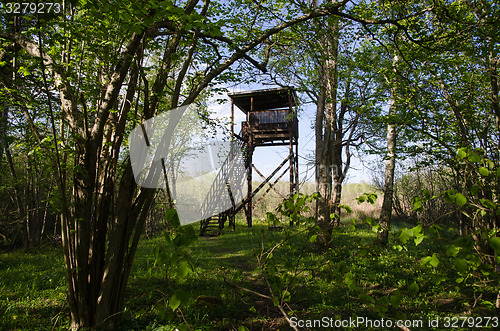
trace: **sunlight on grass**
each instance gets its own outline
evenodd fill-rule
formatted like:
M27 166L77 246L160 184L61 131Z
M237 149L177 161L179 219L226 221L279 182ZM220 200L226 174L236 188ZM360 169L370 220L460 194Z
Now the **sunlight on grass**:
M466 289L460 284L447 285L440 280L453 273L452 260L441 258L439 269L421 265L420 259L433 251L446 251L446 241L425 240L417 247L411 241L407 251L400 252L390 247L382 248L372 245L376 235L367 224L357 224L355 230L335 229L331 250L318 251L306 233L298 233L303 229L286 227L284 232L269 231L265 222L257 221L254 227L248 229L240 219L235 230L225 229L222 236L214 238L200 238L191 246L194 271L183 278L167 276L165 268L155 265L155 251L163 240L162 236L141 240L127 290L122 330L140 330L165 326L168 331L183 324L179 311L194 330L230 330L243 325L260 329L286 327L286 322L271 301L251 294L229 285L226 280L265 295L269 295L256 259L263 238L265 251L286 238L291 238L273 252L272 264L266 266L267 277L275 281L293 279L289 304L297 316L303 318L365 316L377 317L381 314L393 318L401 317L424 318L438 315L443 316L456 315L471 309L469 298L479 294L478 289ZM0 255L0 329L35 329L40 330L67 329L69 321L69 310L65 302L65 275L61 248L47 245L39 250L10 252ZM406 293L398 309L385 310L364 300L360 293L364 293L375 300L381 300L398 292ZM169 297L180 288L190 298L177 313L168 313ZM414 282L419 285L419 293L407 296L407 289ZM391 241L395 241L396 230L406 226L396 224L391 234ZM352 275L354 285L350 286L345 275ZM295 266L302 270L298 275L293 272ZM447 236L454 234L443 231ZM483 307L482 314L488 313Z

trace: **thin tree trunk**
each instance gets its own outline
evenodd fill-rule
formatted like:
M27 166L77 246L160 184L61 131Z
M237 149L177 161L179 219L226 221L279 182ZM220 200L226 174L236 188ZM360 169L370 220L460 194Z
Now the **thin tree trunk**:
M498 78L498 69L499 59L495 57L493 51L490 51L489 58L488 74L490 78L491 102L490 106L493 114L495 115L497 129L500 138L500 114L499 89L500 85ZM500 226L500 215L494 215L494 227L499 228ZM496 149L499 154L500 152L500 139L498 139ZM496 186L496 191L500 193L500 181L497 181ZM490 45L492 42L490 37L490 39ZM490 190L490 196L492 193ZM497 153L497 158L499 156Z
M394 186L394 179L396 155L396 145L397 135L396 126L393 118L396 112L396 78L393 78L391 93L391 97L389 109L389 119L387 125L387 152L385 165L384 186L384 195L380 218L380 222L381 230L378 234L378 240L383 245L387 245L391 223L393 202ZM397 55L393 59L393 66L395 66L397 61Z
M6 104L1 105L2 109L0 111L0 166L2 163L3 157L6 147L7 144L5 139L7 136L8 111L8 108ZM1 181L1 176L0 179Z

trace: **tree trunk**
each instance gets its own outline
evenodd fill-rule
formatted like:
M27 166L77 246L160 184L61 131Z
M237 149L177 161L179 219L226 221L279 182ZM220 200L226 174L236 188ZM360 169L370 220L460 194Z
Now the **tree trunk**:
M317 223L321 231L318 237L320 244L327 245L331 240L331 233L334 226L334 222L330 216L332 212L332 181L334 144L337 114L337 106L336 108L338 80L337 69L339 36L339 25L338 21L333 21L329 19L326 27L321 33L323 38L320 38L321 50L320 56L322 63L319 64L318 73L318 77L320 85L320 97L318 101L315 127L316 139L316 183L317 189L321 196L317 201Z
M3 157L7 144L6 140L7 134L8 112L8 108L6 104L2 104L1 106L0 113L0 167L3 162Z
M496 121L497 131L499 135L499 140L495 143L497 143L496 149L499 154L500 152L500 113L499 90L500 84L498 78L498 69L499 59L495 55L493 51L490 51L489 57L488 70L488 74L490 78L491 102L491 109ZM493 225L496 229L500 227L500 215L496 214L493 218L494 218ZM496 188L496 192L500 192L500 181L497 180L495 190ZM490 46L492 43L491 38L489 38ZM491 190L488 194L492 195ZM497 157L500 157L500 155L497 153ZM489 199L493 201L492 197Z
M396 112L396 78L393 78L391 93L391 97L389 109L389 117L387 125L387 152L385 165L384 186L384 190L383 188L384 195L380 218L379 224L380 222L381 229L377 238L380 243L385 246L388 242L388 235L390 230L392 213L394 186L394 179L396 155L396 145L397 135L396 126L393 118ZM397 55L393 59L393 66L395 66L397 61Z

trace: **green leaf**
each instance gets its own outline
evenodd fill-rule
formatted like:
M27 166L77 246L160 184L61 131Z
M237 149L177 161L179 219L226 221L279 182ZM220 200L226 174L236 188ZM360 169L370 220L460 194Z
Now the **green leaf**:
M392 306L397 309L400 305L401 301L403 297L402 293L400 291L396 290L397 291L394 291L390 297L390 301Z
M467 153L465 148L461 148L459 149L457 154L458 158L463 159L467 156Z
M488 199L480 199L481 204L485 207L491 209L496 209L497 207L495 203Z
M455 258L454 262L454 266L456 270L460 273L464 273L467 271L468 267L468 261L462 258Z
M437 267L439 264L439 260L436 254L437 253L434 253L431 258L429 262L430 265L434 267Z
M416 295L418 293L419 289L418 283L414 282L413 283L409 285L408 289L408 293L412 296Z
M410 238L412 234L411 231L406 228L403 228L399 236L399 240L404 244L406 244L409 239Z
M446 202L451 204L455 202L456 198L455 200L456 196L454 195L458 192L455 190L448 190L442 193L443 197Z
M423 235L422 230L422 226L423 225L419 224L417 225L411 229L410 230L412 235L415 236Z
M274 296L273 299L273 304L274 306L278 306L279 304L279 298L276 296Z
M480 167L479 169L479 173L483 176L485 177L489 175L490 173L490 172L487 168L483 167Z
M312 235L309 239L310 242L312 243L317 241L317 235Z
M402 251L403 249L404 248L400 245L396 245L392 247L394 248L392 249L395 249L399 251Z
M342 208L348 213L352 213L352 209L347 205L342 205L341 203L340 208Z
M468 158L470 160L468 161L474 162L476 163L481 162L482 159L480 155L475 152L471 152L471 153Z
M347 286L350 290L354 290L356 287L355 281L354 278L354 274L353 276L352 272L348 272L344 278L344 281Z
M175 292L170 298L168 303L169 307L173 310L177 309L180 305L181 304L181 300L177 295Z
M381 227L380 224L376 223L378 224L374 224L371 229L373 232L377 233L381 231Z
M420 263L422 266L426 264L430 261L432 257L431 256L427 256L423 258L422 258L420 262Z
M447 250L446 252L447 256L455 257L458 253L459 252L459 248L455 246L450 246Z
M500 255L500 238L498 237L494 237L489 239L489 243L490 247L494 249L495 253L498 255Z
M335 213L331 213L333 214L330 214L330 218L332 219L336 219L340 217L339 214Z
M422 201L419 199L414 201L413 206L414 206L413 211L418 211L422 210Z
M167 223L172 225L175 227L181 226L180 225L180 221L178 217L177 212L174 208L169 208L171 209L167 209L165 213L165 219Z
M179 277L183 278L187 276L191 270L191 268L188 262L183 260L179 262L177 268Z
M422 235L416 236L414 239L415 245L417 246L422 242L425 237L423 234Z
M367 198L369 203L373 205L376 203L377 195L374 193L370 193Z
M465 205L467 201L466 197L462 194L460 193L456 193L456 196L455 201L458 206L463 206Z

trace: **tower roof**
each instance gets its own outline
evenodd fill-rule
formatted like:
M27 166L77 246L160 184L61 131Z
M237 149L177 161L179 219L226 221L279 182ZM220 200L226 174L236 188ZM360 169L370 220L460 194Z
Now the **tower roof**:
M251 99L253 96L253 111L259 111L276 109L292 107L297 104L297 98L295 89L292 87L278 87L280 88L275 88L238 92L228 93L228 95L233 101L236 106L245 113L251 112Z

